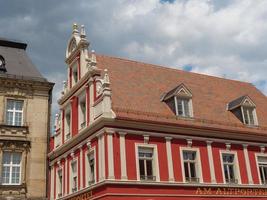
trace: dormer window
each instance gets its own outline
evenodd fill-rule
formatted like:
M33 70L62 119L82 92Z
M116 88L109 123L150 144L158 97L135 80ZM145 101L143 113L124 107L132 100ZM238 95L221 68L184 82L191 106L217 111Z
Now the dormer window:
M189 107L189 103L190 99L182 98L178 96L175 97L177 102L176 115L186 117L190 117Z
M233 101L228 104L228 110L232 111L235 116L242 122L247 125L258 125L257 117L256 112L256 106L251 99L247 96L243 96Z
M192 100L192 95L190 91L186 88L184 84L181 84L170 91L163 96L162 101L164 101L173 112L174 113L178 116L187 118L192 117L193 117Z

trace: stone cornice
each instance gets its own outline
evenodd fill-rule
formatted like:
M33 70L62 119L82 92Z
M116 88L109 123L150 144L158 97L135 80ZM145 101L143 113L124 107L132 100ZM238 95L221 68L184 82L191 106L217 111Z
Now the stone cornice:
M35 95L44 96L49 96L49 91L53 88L54 84L54 83L49 82L45 81L39 81L28 79L22 79L18 78L17 80L16 78L2 77L0 75L0 93L4 93L4 95L11 96L31 96Z

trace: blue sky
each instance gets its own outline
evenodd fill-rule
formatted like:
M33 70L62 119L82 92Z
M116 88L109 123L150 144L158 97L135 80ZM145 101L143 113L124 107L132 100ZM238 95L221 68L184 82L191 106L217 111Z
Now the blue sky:
M263 93L267 94L267 11L267 1L243 0L175 0L171 1L155 0L74 0L55 1L51 0L0 0L0 37L14 38L28 43L28 53L37 67L48 80L55 82L53 112L54 114L56 110L56 101L62 88L62 82L66 79L65 51L67 43L71 33L72 23L84 24L90 43L90 48L96 50L97 53L122 57L211 75L250 82L257 86Z

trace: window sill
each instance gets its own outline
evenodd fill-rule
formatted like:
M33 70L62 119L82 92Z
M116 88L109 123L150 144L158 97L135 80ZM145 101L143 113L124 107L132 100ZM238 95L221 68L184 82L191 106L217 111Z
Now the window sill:
M3 133L6 135L13 135L15 134L20 135L24 135L29 134L29 127L27 126L15 126L3 124L0 124L0 134Z

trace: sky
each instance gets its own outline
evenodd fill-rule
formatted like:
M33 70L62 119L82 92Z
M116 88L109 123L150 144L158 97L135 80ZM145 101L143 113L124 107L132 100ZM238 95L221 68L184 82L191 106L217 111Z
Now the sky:
M53 94L53 116L57 109L56 99L61 95L62 83L67 77L66 71L67 67L64 61L67 42L71 35L73 23L84 24L86 29L87 37L90 42L90 50L94 49L98 53L172 67L189 71L233 79L251 82L265 94L267 93L267 0L261 0L137 0L29 0L0 0L0 37L13 38L28 43L27 51L33 62L42 74L50 81L56 83Z

